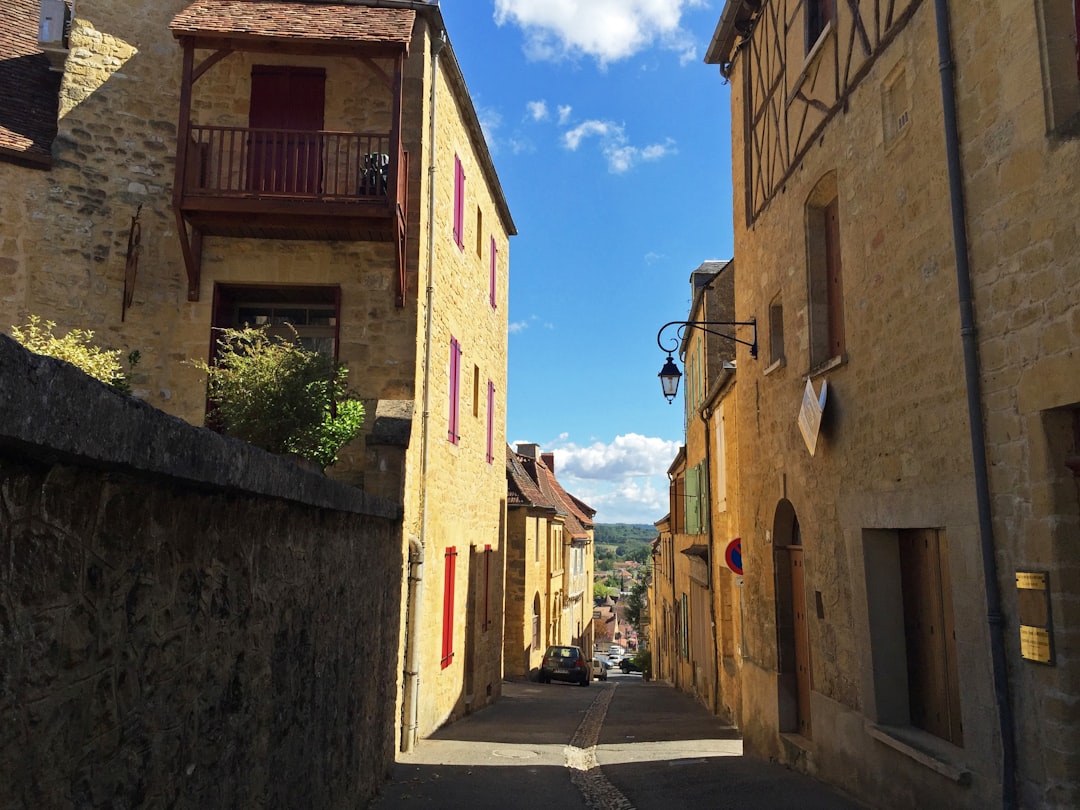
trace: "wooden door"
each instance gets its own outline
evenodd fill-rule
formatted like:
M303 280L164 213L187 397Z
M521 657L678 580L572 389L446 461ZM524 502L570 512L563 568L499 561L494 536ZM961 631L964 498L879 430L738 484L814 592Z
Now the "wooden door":
M810 706L811 676L808 623L806 614L805 581L803 558L803 548L792 545L788 550L791 569L791 591L795 655L797 711L798 732L808 738L812 737Z
M324 128L325 70L318 68L255 65L252 69L249 126L253 131L249 140L247 189L258 192L309 195L318 193L321 185L321 142L317 133Z

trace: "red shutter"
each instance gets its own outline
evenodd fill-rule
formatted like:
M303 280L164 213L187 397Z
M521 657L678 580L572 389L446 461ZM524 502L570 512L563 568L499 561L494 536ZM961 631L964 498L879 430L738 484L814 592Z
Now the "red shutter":
M493 236L490 243L489 292L490 304L493 309L497 307L496 284L497 258L497 245Z
M444 577L444 597L442 639L441 668L445 669L453 662L453 632L454 618L456 559L457 553L455 547L447 547L445 554Z
M494 394L495 390L493 382L489 380L487 386L487 427L486 431L487 447L486 461L490 464L494 461L494 410L495 398Z
M460 367L461 347L457 339L452 337L451 342L449 377L449 406L448 429L448 439L452 444L457 444L459 440Z

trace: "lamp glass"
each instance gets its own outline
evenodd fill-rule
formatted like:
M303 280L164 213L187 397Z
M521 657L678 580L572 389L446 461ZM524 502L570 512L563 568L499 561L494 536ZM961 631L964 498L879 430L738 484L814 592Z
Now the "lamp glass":
M671 355L668 355L666 362L659 374L664 395L668 400L670 404L677 394L681 374Z

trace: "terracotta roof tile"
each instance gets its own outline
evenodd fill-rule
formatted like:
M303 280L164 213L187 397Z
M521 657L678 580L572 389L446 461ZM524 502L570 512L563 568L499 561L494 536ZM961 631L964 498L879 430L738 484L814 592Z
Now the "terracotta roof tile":
M0 16L0 97L0 152L41 163L47 162L51 154L51 145L57 131L57 123L60 74L49 69L48 59L38 46L39 5L37 0L6 0L4 14Z
M380 8L338 3L296 2L275 2L271 0L197 0L173 18L170 28L175 36L195 35L212 36L242 36L259 38L396 43L405 48L411 40L415 14L413 9Z

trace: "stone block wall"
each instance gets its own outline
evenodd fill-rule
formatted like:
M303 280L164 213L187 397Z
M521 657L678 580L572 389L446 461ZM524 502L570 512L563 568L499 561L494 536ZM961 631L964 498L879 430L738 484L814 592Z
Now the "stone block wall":
M66 364L29 354L6 338L0 338L0 688L0 807L359 807L372 798L394 761L394 701L402 572L399 509L258 450L183 423L96 383Z

